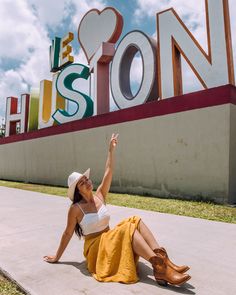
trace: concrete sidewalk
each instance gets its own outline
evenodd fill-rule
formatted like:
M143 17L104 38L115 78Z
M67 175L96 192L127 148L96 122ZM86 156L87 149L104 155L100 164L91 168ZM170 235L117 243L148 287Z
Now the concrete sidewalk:
M191 268L189 273L193 278L181 287L169 286L167 288L158 286L154 281L151 266L141 258L139 263L140 275L140 282L129 285L114 283L100 283L91 277L87 270L82 252L83 242L74 235L59 263L55 264L50 264L43 261L43 256L55 254L65 227L67 218L67 210L70 204L69 199L39 193L9 188L0 187L0 267L12 277L32 295L114 294L143 294L172 294L176 293L185 294L210 295L236 295L236 284L234 279L236 272L236 225L199 219L114 206L108 206L112 216L111 221L112 227L122 219L132 215L139 215L152 230L162 246L166 247L169 252L169 256L178 264L188 264Z

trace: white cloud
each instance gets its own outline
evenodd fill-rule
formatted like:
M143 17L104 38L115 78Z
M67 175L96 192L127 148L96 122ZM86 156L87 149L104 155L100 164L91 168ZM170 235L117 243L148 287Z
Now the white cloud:
M2 133L2 128L5 123L5 117L4 117L0 115L0 137Z
M9 6L12 5L12 1L8 0L1 1L0 20L0 49L1 63L8 64L8 68L4 72L3 68L0 73L0 114L3 115L5 111L5 101L6 97L11 96L19 97L21 93L27 92L31 86L35 87L39 87L39 83L41 79L50 77L49 70L48 53L48 49L50 42L45 29L40 23L34 14L27 2L23 0L14 0L14 9L9 9ZM13 66L15 62L18 66ZM13 58L14 62L10 62Z
M133 60L131 64L130 74L130 78L133 83L136 83L140 85L140 84L142 80L143 65L142 62L141 57L139 53L136 53Z
M71 0L62 0L64 1L58 0L28 0L28 2L31 7L31 12L32 10L40 22L43 26L47 26L53 29L61 25L63 19L67 17L70 10Z
M69 16L71 23L69 24L72 28L77 30L79 23L84 14L92 8L103 9L106 5L105 1L101 0L85 0L81 1L75 0L49 0L51 1L45 0L27 0L31 6L42 25L50 27L52 29L63 26L63 21Z
M0 115L4 116L5 115L6 101L6 97L11 96L15 97L19 97L19 94L22 93L22 94L28 92L28 85L22 79L22 78L19 73L13 70L8 70L8 71L0 73L0 91L1 95L0 102L0 111L1 109Z
M12 1L6 0L1 0L0 19L0 59L5 60L8 58L24 62L31 56L35 49L39 45L43 47L46 37L46 33L37 21L37 19L30 10L28 6L26 1L16 0L14 2L14 9L8 9Z
M80 22L85 13L94 8L101 10L106 7L106 2L102 0L87 0L83 1L71 0L76 9L76 13L73 15L72 19L72 23L77 29L78 27Z
M88 63L85 55L81 47L78 52L78 53L73 55L74 57L74 62L79 63L83 63L81 64L87 65Z
M0 125L1 127L3 123L4 125L5 121L5 117L4 117L0 115Z

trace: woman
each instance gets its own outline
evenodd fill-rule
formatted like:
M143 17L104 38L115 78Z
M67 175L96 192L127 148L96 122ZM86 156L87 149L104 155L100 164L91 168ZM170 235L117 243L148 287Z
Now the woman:
M79 237L83 236L85 240L84 245L84 255L86 259L88 270L96 280L106 282L110 281L128 283L134 283L138 281L137 270L138 257L140 256L151 263L153 268L155 278L158 284L165 286L169 283L175 285L181 285L190 279L189 274L183 274L190 268L187 266L178 266L172 263L169 259L165 249L160 246L149 229L138 216L133 216L122 221L113 229L109 229L109 221L110 217L106 205L106 198L110 188L112 177L114 162L114 152L118 141L117 139L118 135L113 134L110 141L107 160L105 168L105 173L102 182L94 195L92 182L89 178L90 168L83 174L73 172L68 179L68 197L72 200L73 204L69 207L67 225L62 237L59 247L55 256L44 256L44 261L52 263L57 262L61 257L71 238L74 232L74 230Z

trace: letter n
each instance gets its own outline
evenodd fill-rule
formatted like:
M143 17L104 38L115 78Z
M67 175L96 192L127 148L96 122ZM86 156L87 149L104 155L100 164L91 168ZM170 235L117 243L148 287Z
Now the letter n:
M182 94L181 54L183 56L205 89L228 84L234 84L234 74L229 15L228 0L205 0L206 12L206 21L208 45L208 55L202 48L184 24L173 8L157 14L158 45L159 47L158 53L159 67L159 89L161 98L166 98Z

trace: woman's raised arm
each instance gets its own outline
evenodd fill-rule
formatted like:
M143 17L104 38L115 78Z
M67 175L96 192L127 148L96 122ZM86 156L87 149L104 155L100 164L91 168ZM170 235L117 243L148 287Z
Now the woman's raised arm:
M118 134L112 134L112 136L110 140L108 154L106 163L105 167L105 171L103 179L101 183L96 192L96 194L101 195L105 201L106 196L109 191L112 179L113 170L114 164L114 151L118 142L117 137L118 139Z

